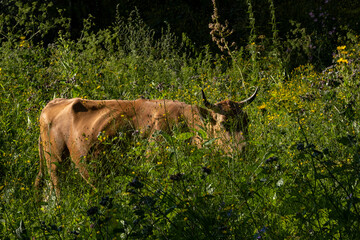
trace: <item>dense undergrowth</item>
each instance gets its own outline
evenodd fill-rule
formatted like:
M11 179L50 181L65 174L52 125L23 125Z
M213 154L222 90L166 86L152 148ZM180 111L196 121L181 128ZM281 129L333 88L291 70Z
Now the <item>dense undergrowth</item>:
M135 12L127 19L116 19L113 26L98 32L91 32L91 17L85 21L81 38L73 41L67 33L68 20L60 17L55 21L44 21L47 5L42 8L18 4L18 15L0 16L5 23L1 29L0 72L0 239L252 239L359 239L359 174L360 170L359 125L359 70L360 40L350 32L333 52L333 65L321 71L315 71L313 65L303 65L286 74L287 57L281 53L284 47L291 45L291 39L282 44L274 35L272 39L254 36L246 48L233 51L223 35L217 35L225 55L214 55L206 49L197 53L186 35L178 42L169 29L165 29L160 39L154 39L154 32L144 24ZM227 98L241 100L248 96L257 85L261 90L254 103L246 108L251 120L246 152L225 155L204 135L206 144L200 149L186 143L189 134L175 131L172 136L163 134L163 141L156 143L150 157L144 154L148 146L147 141L134 135L126 147L115 144L118 139L108 139L100 135L99 140L110 147L98 156L92 176L97 187L96 192L83 180L70 162L63 164L62 199L51 197L45 202L38 201L39 195L33 187L39 166L37 141L39 133L38 119L41 109L54 97L98 99L135 99L141 96L152 99L174 99L191 104L201 105L201 88L212 102ZM46 46L40 41L33 41L53 28L60 29L55 42ZM292 41L295 48L300 41Z

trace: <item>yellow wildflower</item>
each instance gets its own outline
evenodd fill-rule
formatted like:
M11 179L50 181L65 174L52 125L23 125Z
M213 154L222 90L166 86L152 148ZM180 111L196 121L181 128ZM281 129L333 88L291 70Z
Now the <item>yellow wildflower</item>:
M346 63L347 65L348 61L349 60L342 58L341 58L337 60L337 63Z
M266 105L263 101L262 105L261 105L257 107L259 110L267 108L266 107Z

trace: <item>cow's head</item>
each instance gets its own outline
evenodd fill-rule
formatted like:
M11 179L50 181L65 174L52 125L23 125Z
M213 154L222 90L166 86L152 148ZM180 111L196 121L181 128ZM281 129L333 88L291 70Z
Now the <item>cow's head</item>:
M242 101L238 102L233 101L229 100L224 100L214 104L210 103L207 99L204 92L202 91L203 100L204 104L207 108L211 110L211 131L214 137L217 138L217 143L223 147L227 152L231 151L231 147L242 149L245 145L245 139L244 135L247 134L248 120L248 115L243 110L244 107L252 102L255 98L258 91L258 87L253 94L248 98Z

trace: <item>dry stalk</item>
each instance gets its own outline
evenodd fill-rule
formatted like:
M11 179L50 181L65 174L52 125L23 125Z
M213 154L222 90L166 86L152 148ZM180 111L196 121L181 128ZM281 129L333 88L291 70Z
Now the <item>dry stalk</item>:
M211 29L210 34L212 37L212 41L216 43L218 47L222 52L226 51L232 59L239 70L242 82L242 86L245 90L246 92L242 71L239 65L237 64L236 59L233 55L232 52L231 48L235 48L236 44L235 42L230 43L225 39L228 37L233 33L233 29L229 29L229 24L227 20L226 19L224 24L221 24L219 20L220 18L216 4L215 0L212 0L213 6L212 22L208 24L210 29Z

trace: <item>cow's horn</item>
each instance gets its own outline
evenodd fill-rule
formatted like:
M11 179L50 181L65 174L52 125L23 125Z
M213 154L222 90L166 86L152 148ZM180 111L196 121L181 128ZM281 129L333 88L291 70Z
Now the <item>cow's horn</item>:
M257 94L259 88L257 87L255 91L255 92L252 94L253 95L248 98L238 103L243 104L250 104L255 98Z
M200 91L202 91L202 95L204 104L207 108L212 109L214 108L214 105L208 102L206 98L205 94L203 90Z

